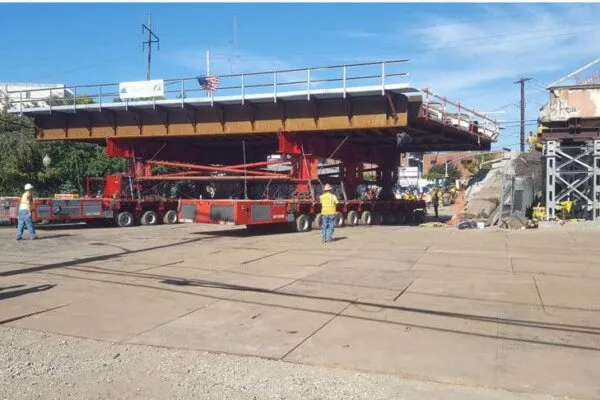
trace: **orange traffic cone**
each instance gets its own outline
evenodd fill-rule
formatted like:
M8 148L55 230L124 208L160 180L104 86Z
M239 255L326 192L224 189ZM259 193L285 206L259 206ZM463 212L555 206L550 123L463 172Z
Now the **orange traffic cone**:
M463 188L458 193L457 191L457 196L455 202L455 210L454 214L452 218L448 223L450 225L456 225L461 218L464 211L466 205L466 201Z

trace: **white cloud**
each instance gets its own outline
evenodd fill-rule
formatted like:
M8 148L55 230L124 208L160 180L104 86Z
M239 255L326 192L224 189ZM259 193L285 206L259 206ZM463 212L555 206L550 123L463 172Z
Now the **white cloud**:
M421 38L422 56L417 56L415 60L426 67L418 74L427 80L444 81L441 85L453 91L501 79L512 79L524 74L534 74L554 72L559 76L573 66L594 58L600 53L597 44L600 39L600 30L597 26L597 19L600 15L600 9L595 7L578 6L582 8L565 7L543 10L535 9L535 13L523 8L521 18L492 19L486 23L454 24L449 19L436 25L414 29L413 38ZM449 79L443 78L449 74Z
M481 111L491 111L508 104L517 104L503 109L505 114L495 115L498 119L512 121L519 120L519 86L513 83L523 75L537 79L526 86L526 120L536 120L540 104L547 100L548 94L539 88L600 56L600 30L596 22L600 16L600 7L593 5L581 5L541 6L519 5L508 9L490 6L483 14L478 13L481 21L472 19L467 23L458 23L454 20L434 15L424 19L419 27L409 31L409 37L414 43L406 53L411 59L410 67L413 83L417 88L427 87L443 96ZM518 141L518 124L511 122L502 134L501 145L515 145ZM527 126L527 131L535 127Z

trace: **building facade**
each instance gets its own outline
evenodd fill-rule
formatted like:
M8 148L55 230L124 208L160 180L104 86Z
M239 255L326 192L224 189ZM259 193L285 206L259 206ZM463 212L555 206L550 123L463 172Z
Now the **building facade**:
M36 106L41 107L48 106L47 100L51 98L66 99L73 99L74 97L72 92L66 88L64 84L21 83L0 82L0 108L19 109L22 102L23 108L32 107Z
M455 167L460 173L460 179L468 179L472 174L467 167L470 164L481 162L480 161L478 156L485 155L487 160L502 159L504 152L500 150L496 152L459 152L433 153L425 154L423 158L423 169L424 173L429 172L432 167L437 166L445 167L446 163Z

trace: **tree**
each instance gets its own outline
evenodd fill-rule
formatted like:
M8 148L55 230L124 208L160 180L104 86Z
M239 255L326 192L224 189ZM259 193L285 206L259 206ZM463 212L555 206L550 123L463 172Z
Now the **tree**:
M440 165L435 165L430 168L423 176L424 179L429 180L433 180L446 177L446 167L444 163ZM447 167L448 177L452 179L461 179L461 174L457 167L452 164L448 164Z
M103 176L112 173L125 171L128 164L126 159L106 157L103 148L99 145L67 141L57 142L41 142L35 140L35 131L33 121L26 117L16 117L8 113L5 108L0 113L0 195L19 195L25 183L32 183L36 189L37 196L49 196L67 189L72 190L73 186L80 192L85 191L85 176ZM44 155L48 155L52 161L51 167L47 168L42 163ZM77 103L81 100L78 96ZM86 101L84 96L81 101Z
M489 154L481 154L476 156L473 161L469 162L464 162L463 167L468 170L471 175L475 175L478 171L487 169L491 169L491 165L488 163L484 165L480 165L483 163L497 158L497 155L487 153Z

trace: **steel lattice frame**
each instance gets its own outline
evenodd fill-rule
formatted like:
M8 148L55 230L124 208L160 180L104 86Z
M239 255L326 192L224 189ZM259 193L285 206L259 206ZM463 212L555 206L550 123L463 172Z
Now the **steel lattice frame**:
M595 140L582 143L569 144L556 141L548 141L544 147L544 154L546 161L546 216L550 219L555 218L557 207L561 201L568 199L576 200L594 221L600 220L600 204L599 200L600 190L600 140Z

